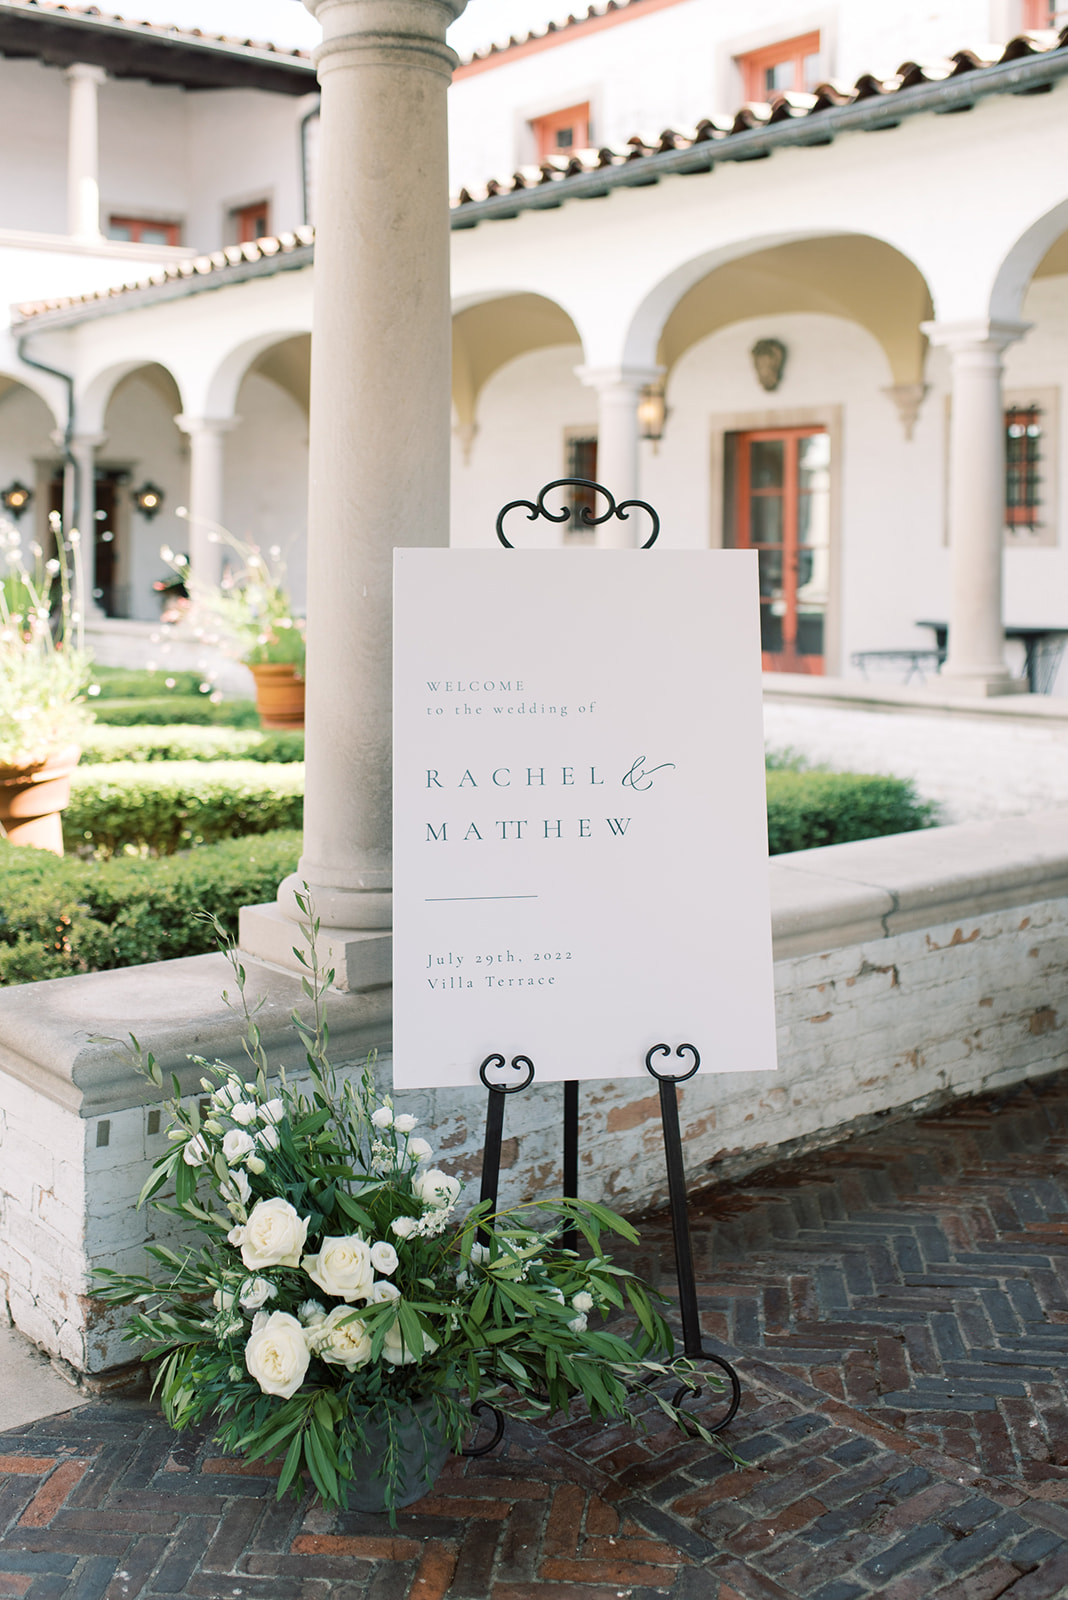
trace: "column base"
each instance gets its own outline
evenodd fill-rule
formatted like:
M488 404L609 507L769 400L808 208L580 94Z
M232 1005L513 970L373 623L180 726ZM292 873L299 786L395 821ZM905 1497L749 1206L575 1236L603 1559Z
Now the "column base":
M334 968L333 989L353 993L388 987L392 981L392 930L365 930L323 926L316 942L316 954L321 968ZM307 943L298 923L286 916L276 901L240 909L238 944L241 952L289 972L306 975L307 969L297 957L295 950L304 951Z
M955 674L944 671L924 686L929 692L966 698L988 698L1031 693L1028 680L995 673L983 674Z

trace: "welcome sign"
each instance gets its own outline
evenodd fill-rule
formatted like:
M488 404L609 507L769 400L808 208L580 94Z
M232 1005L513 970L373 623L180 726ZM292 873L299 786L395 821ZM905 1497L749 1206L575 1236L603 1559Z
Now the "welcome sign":
M770 1070L776 1066L767 854L756 556L747 551L449 550L395 551L394 774L394 1076L398 1088L474 1084L487 1054L531 1057L539 1081L644 1075L646 1051L661 1041L696 1045L706 1072Z

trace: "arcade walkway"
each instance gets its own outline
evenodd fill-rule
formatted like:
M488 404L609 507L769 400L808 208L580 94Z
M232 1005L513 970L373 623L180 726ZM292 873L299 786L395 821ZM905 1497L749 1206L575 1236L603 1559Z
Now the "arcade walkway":
M704 1326L742 1372L746 1401L729 1434L740 1468L696 1442L579 1422L544 1430L512 1425L502 1455L448 1468L433 1495L399 1517L395 1532L384 1520L274 1502L271 1481L220 1457L206 1438L173 1437L145 1401L101 1400L0 1435L0 1595L39 1600L140 1600L185 1595L217 1600L672 1600L1046 1600L1068 1591L1068 1073L1031 1088L964 1103L942 1116L897 1123L720 1191L694 1217ZM666 1218L654 1217L646 1227L639 1263L650 1275L671 1264Z

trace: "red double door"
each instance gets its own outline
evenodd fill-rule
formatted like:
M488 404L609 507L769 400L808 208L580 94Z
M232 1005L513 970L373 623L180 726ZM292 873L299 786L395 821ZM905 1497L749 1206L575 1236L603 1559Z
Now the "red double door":
M751 430L727 435L727 481L725 543L758 551L762 655L764 670L814 674L824 673L824 637L829 581L830 439L824 427Z

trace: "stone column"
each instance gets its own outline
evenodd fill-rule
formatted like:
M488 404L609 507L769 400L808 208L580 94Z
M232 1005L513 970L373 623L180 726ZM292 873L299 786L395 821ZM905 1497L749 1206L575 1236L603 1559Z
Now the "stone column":
M104 444L107 436L103 434L75 434L71 440L71 450L76 462L77 480L75 521L80 533L79 552L79 579L78 608L83 618L104 617L104 610L95 594L96 584L96 522L95 479L96 453Z
M921 324L933 344L950 350L952 385L949 451L948 522L951 565L948 653L938 687L956 693L982 697L1026 691L1026 684L1012 677L1004 661L1004 623L1002 601L1002 578L1006 488L1002 358L1004 350L1028 330L1024 323L973 322Z
M612 494L617 502L639 496L639 433L638 408L643 389L662 376L662 368L594 367L582 366L575 371L584 384L595 389L598 397L598 479ZM633 548L639 541L643 520L636 514L623 521L612 517L597 530L597 546L611 548Z
M190 440L189 492L188 509L190 571L195 579L210 584L218 583L222 570L223 550L217 536L222 527L224 472L224 436L238 424L239 418L214 418L192 417L181 414L173 419Z
M277 908L251 908L242 914L241 944L249 953L295 968L295 890L307 881L324 928L324 951L342 988L365 989L388 984L391 918L391 665L392 551L395 546L443 546L448 544L451 344L446 96L456 56L445 42L445 28L463 11L466 0L304 0L325 29L316 57L322 91L316 207L315 291L311 370L307 622L306 781L303 854L296 874L280 887Z
M107 79L105 69L86 63L75 63L65 71L69 86L68 185L68 233L87 242L101 239L99 188L98 87Z

